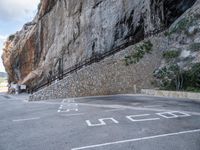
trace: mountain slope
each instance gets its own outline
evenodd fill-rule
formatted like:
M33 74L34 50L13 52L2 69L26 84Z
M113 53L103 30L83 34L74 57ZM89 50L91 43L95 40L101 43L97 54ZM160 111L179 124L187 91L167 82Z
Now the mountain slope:
M62 71L76 65L85 60L120 47L123 45L130 45L139 42L149 35L152 35L167 28L188 9L193 6L196 0L179 0L175 1L171 0L116 0L112 1L104 0L81 0L77 1L71 0L42 0L37 14L33 21L24 25L23 29L15 34L9 37L4 48L3 60L7 73L8 71L9 82L13 81L27 85L32 88L47 81L50 73L55 77L61 68ZM198 0L195 4L199 6ZM139 73L134 76L141 76Z

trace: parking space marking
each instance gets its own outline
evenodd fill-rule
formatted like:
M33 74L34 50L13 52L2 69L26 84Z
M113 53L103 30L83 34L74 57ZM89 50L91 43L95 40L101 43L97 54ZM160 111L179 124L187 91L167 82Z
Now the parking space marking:
M89 121L91 120L86 120L87 125L91 127L101 126L106 125L106 121L105 123L106 120L110 120L116 124L120 123L119 122L113 118L102 118L97 120L101 123L93 124Z
M184 134L193 133L200 132L200 129L196 129L194 130L190 130L178 132L164 134L154 135L155 136L150 136L139 138L124 140L112 142L105 143L92 145L88 146L81 147L75 148L70 149L72 150L78 150L89 149L94 148L107 146L111 145L120 144L132 142L141 141L146 140L159 138L171 136L180 135Z
M40 119L40 117L34 117L36 118L31 118L19 119L13 120L11 121L16 122L27 121L36 120Z
M140 115L134 115L126 116L126 118L133 122L137 122L146 121L151 121L158 120L161 118L151 118L141 119L137 119L135 118L143 117L150 116L150 114L142 114Z

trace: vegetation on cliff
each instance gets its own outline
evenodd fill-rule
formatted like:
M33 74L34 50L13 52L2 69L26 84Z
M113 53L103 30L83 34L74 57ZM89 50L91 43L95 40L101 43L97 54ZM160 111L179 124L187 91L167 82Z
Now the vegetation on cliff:
M189 9L197 11L197 9L191 8L197 0L179 0L175 1L167 0L152 1L146 0L142 1L138 0L119 0L114 2L104 0L100 2L96 1L89 3L85 1L63 0L65 1L51 0L45 0L40 3L37 14L33 21L24 25L23 29L14 35L11 35L5 45L3 57L4 64L9 77L9 82L14 82L24 84L33 89L45 83L48 79L50 71L54 77L58 75L59 70L63 71L75 67L82 62L90 59L97 55L103 55L107 53L113 52L113 54L143 40L145 41L136 45L128 55L124 54L123 64L132 67L144 58L149 58L155 48L160 51L156 58L161 58L160 52L164 51L163 56L166 67L177 71L177 67L184 68L178 63L183 62L191 63L187 60L198 58L195 54L198 53L200 40L194 40L192 37L198 33L198 15L188 15L191 17L179 17ZM168 28L170 29L163 36L159 36L161 43L154 43L155 41L151 39L156 34ZM184 51L188 52L185 44L191 49L191 53L189 57L182 57ZM184 36L176 36L176 34L181 34L184 33ZM152 67L157 66L157 64L152 64ZM62 58L63 63L59 63ZM149 41L144 39L148 37ZM170 63L175 65L171 67ZM193 44L192 42L188 40L193 40ZM190 45L186 42L190 42ZM176 71L174 74L178 74ZM146 62L141 62L145 64Z
M127 66L131 64L135 64L139 62L145 55L146 54L151 54L152 49L153 45L149 39L148 41L144 41L141 45L137 46L133 49L133 51L130 55L126 56L125 57L124 62L125 60L125 65Z
M177 64L163 67L159 69L155 70L154 75L155 78L157 79L155 83L154 84L162 89L169 90L182 90L189 91L200 92L200 63L195 63L197 64L193 64L188 70L184 70L180 67Z

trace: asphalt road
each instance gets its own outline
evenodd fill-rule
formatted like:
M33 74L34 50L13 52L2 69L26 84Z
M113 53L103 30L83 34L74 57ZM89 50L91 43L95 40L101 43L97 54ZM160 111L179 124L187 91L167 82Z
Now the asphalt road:
M99 97L89 97L73 99L65 99L34 102L27 102L27 95L15 96L0 94L0 150L200 150L200 102L192 100L162 98L156 97L151 97L139 95L122 95Z

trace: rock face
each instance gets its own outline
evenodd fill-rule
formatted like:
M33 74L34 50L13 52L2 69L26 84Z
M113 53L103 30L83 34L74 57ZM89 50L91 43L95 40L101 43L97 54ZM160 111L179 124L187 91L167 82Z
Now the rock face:
M42 0L39 6L38 13L32 22L25 24L22 30L9 37L5 45L3 57L2 56L5 67L9 77L9 82L16 82L28 85L30 87L34 87L47 80L48 75L51 71L54 76L57 73L60 67L64 70L81 62L95 55L104 53L119 47L123 44L133 44L142 40L148 35L168 27L189 8L197 1L195 0L114 0ZM60 60L64 61L62 67L58 64Z
M152 73L155 68L159 67L162 60L162 50L165 50L161 45L157 44L161 42L165 43L168 41L161 39L157 38L150 41L154 44L153 50L151 54L145 56L138 64L134 65L126 66L124 60L124 56L131 54L134 50L136 46L131 46L128 47L122 51L119 52L112 56L105 58L104 60L97 63L94 63L79 70L69 75L63 79L59 81L54 82L49 86L42 89L36 92L30 96L30 100L34 101L41 100L62 98L71 97L91 96L102 95L118 94L139 92L140 89L144 87L148 88L152 87L151 83L153 80L153 73ZM136 45L137 46L144 43L142 42Z

